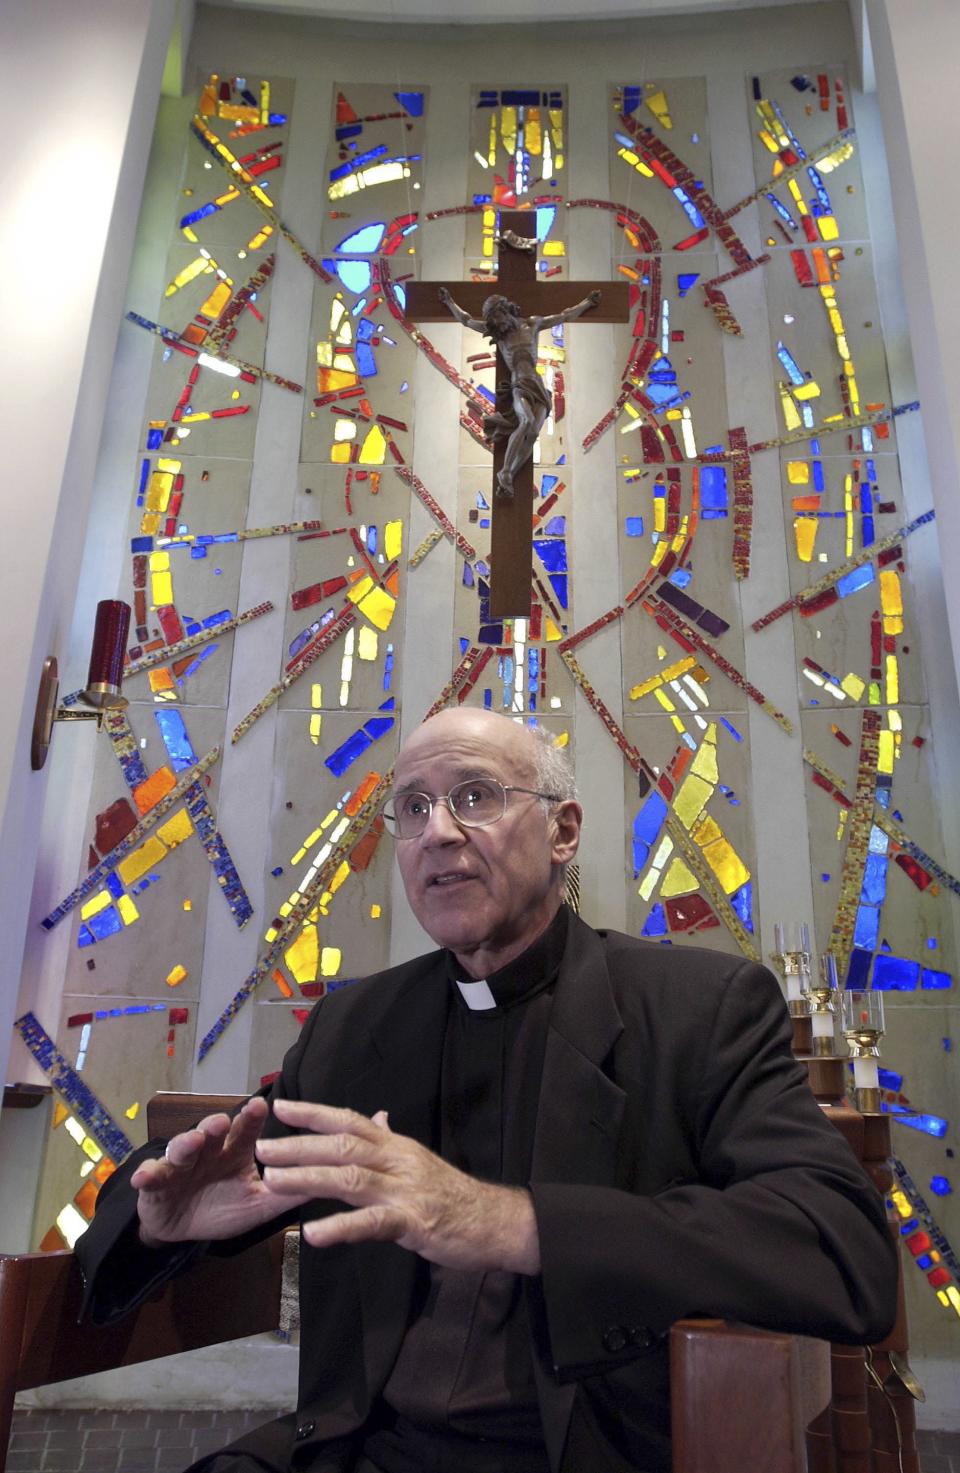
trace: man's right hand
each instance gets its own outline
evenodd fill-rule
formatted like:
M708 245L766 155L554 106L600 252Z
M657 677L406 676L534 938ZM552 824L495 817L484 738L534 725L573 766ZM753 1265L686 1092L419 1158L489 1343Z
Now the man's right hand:
M257 1227L297 1205L288 1197L278 1197L262 1183L253 1150L270 1111L265 1100L258 1096L251 1098L232 1119L225 1114L208 1115L199 1125L170 1139L164 1157L142 1162L129 1180L137 1191L141 1241L150 1248L181 1241L227 1239Z

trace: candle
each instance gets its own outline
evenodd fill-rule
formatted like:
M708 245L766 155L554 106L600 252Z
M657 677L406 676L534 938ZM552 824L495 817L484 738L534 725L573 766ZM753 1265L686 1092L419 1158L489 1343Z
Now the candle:
M814 1037L823 1037L833 1039L834 1035L834 1015L829 1012L814 1011L812 1015L812 1032Z
M878 1062L875 1057L858 1057L853 1059L854 1071L854 1080L855 1086L858 1090L879 1089Z

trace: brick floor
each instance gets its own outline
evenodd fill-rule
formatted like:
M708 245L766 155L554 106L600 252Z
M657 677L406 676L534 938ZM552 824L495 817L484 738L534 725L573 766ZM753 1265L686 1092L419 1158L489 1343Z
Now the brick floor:
M6 1467L7 1473L179 1473L203 1454L229 1443L252 1427L269 1419L269 1413L232 1411L54 1411L32 1410L16 1412ZM922 1473L960 1473L960 1432L918 1431L917 1438Z

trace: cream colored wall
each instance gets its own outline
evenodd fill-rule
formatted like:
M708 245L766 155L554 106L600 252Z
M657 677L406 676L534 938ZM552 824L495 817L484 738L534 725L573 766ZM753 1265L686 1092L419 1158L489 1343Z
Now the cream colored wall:
M472 82L563 82L570 96L571 192L609 197L604 120L598 100L617 79L705 75L714 127L714 169L719 199L738 198L753 188L753 168L744 116L744 76L788 64L810 68L854 56L847 6L833 3L708 19L597 27L417 30L398 30L386 44L358 26L316 24L201 6L191 56L196 75L206 71L294 77L297 89L283 203L288 224L308 243L318 238L319 206L316 185L335 81L378 80L430 88L424 209L464 197L469 86ZM44 1402L287 1405L292 1395L292 1353L272 1345L253 1345L44 1393ZM774 917L803 913L811 903L803 782L778 730L751 717L752 809L756 814L761 929L768 934ZM584 912L595 924L623 925L623 775L593 714L578 697L576 720L579 773L590 816L582 854ZM878 114L873 99L854 96L874 234L882 263L881 300L897 403L916 397L907 326L884 201L889 199ZM406 634L417 641L419 660L406 659L400 696L405 728L418 720L447 664L453 612L452 553L444 543L418 572L417 599L431 616ZM245 814L248 822L230 843L256 906L273 742L270 717L223 762L220 812ZM299 441L299 412L267 386L260 415L250 512L251 525L285 519ZM137 308L156 302L185 109L172 105L162 117L137 253ZM456 460L455 394L421 363L414 468L453 511L456 491L442 470ZM755 470L758 545L765 550L745 591L744 611L763 612L782 587L786 553L776 457ZM267 365L278 369L306 358L311 282L289 253L281 253L273 292ZM615 519L577 514L572 538L578 625L609 607ZM236 933L220 910L211 909L199 1029L209 1026L255 959L257 934ZM595 328L573 344L576 365L569 408L572 445L615 397L608 330ZM777 432L766 356L724 343L732 424L748 421L758 436ZM107 510L93 528L90 553L116 569L120 554L109 511L111 489L128 482L136 420L119 407L110 421L98 480ZM747 639L747 672L789 716L799 714L793 641L786 619L764 641ZM936 1390L925 1415L929 1425L948 1426L955 1411L948 1385L951 1323L943 1316L917 1339L916 1362ZM249 1019L241 1016L195 1076L196 1088L229 1088L246 1075ZM276 664L275 633L252 625L230 697L230 722L249 707L263 683L255 667ZM44 815L45 871L38 876L37 894L52 902L68 889L58 871L75 873L79 843L57 842L64 809L57 800ZM945 734L957 729L953 658L947 640L927 639L928 675L935 722ZM46 1016L58 1016L58 954L30 938L23 997L46 999ZM615 629L591 644L591 677L616 716L622 708L620 645ZM583 278L610 274L609 251L577 217L570 223L571 275ZM577 507L615 484L610 439L591 453L589 469L573 451ZM244 569L241 607L282 587L287 567L263 547ZM115 388L125 406L143 402L148 348L122 341ZM460 275L462 254L456 233L424 234L421 268L426 276ZM958 869L956 782L957 742L939 743L949 858ZM922 429L916 416L901 432L910 472L908 500L922 510L927 487ZM391 946L397 959L422 949L423 939L396 893ZM928 558L919 591L927 621L934 629L944 598L934 558ZM753 273L745 300L750 323L766 342L766 310L760 273ZM932 240L937 241L942 202L933 197L934 174L919 170ZM931 433L940 477L950 475L952 447ZM456 356L456 328L441 326L431 333L441 352ZM928 1038L904 1064L915 1076L930 1064ZM83 760L76 756L60 791L82 779ZM414 546L427 528L416 508L410 526ZM749 246L759 244L756 223L744 227ZM943 262L952 236L943 232Z

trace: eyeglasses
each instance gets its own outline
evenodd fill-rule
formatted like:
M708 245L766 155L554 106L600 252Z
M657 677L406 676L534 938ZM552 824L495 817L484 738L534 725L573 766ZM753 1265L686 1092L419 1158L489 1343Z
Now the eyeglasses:
M405 840L417 838L424 832L435 805L445 802L454 821L465 827L481 827L490 825L502 819L506 811L508 792L518 792L555 802L564 801L557 795L510 785L503 785L492 778L467 779L457 784L445 795L434 796L421 792L404 792L393 796L381 809L387 828L396 839Z

